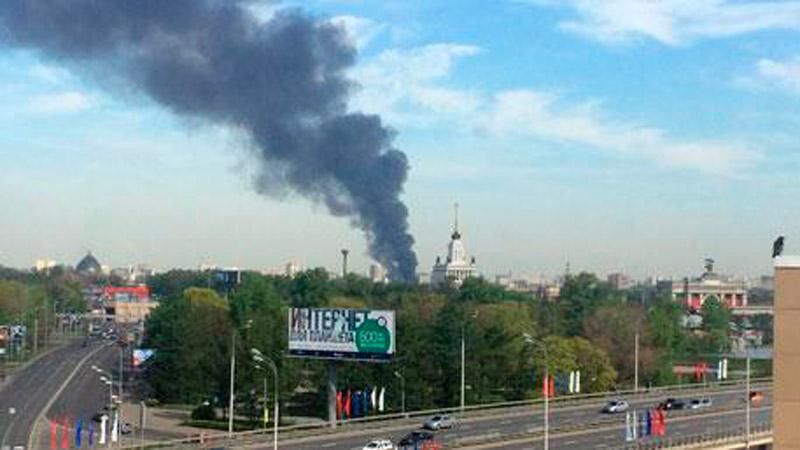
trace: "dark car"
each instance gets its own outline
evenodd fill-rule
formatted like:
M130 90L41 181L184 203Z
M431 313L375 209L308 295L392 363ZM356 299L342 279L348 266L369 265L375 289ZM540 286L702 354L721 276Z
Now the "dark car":
M398 446L401 447L414 446L421 443L432 441L434 438L434 434L427 431L415 431L410 433L404 437L398 442Z
M664 410L682 410L686 408L686 404L684 400L669 398L661 403L658 407Z

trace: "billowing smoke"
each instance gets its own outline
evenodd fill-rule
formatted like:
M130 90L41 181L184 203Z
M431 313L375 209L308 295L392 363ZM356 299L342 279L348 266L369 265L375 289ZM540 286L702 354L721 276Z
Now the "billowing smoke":
M256 185L259 192L276 192L275 183L325 205L333 215L347 217L366 234L371 256L385 266L395 280L413 280L417 263L407 220L408 210L399 198L409 169L405 154L392 147L393 135L378 116L347 112L347 100L354 86L344 74L355 61L355 52L341 28L297 10L282 10L265 22L255 19L244 0L3 0L0 9L0 42L6 45L31 49L85 71L91 77L121 80L177 114L241 129L251 137L258 151L260 164Z

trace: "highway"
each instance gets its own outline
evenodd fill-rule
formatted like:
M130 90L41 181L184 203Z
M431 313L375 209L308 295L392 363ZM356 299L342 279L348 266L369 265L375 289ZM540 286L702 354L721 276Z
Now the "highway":
M86 371L96 361L107 364L112 360L115 353L106 343L91 341L88 346L83 346L83 339L78 339L62 347L42 356L17 373L12 380L0 390L0 448L20 446L27 449L34 423L37 423L37 436L47 436L46 420L52 417L62 420L66 416L72 423L76 417L83 416L89 417L107 402L107 390L105 398L96 374L91 377ZM34 448L46 448L47 444L40 443Z
M541 439L536 437L543 431L543 415L540 403L534 407L514 408L507 411L496 411L475 417L467 417L459 421L454 429L435 433L438 443L468 448L472 445L485 444L474 448L513 448L526 449L541 448ZM555 406L550 413L551 448L599 448L625 445L623 438L625 415L605 415L599 412L604 402L602 398L570 406ZM667 427L669 435L677 437L696 434L744 423L744 389L729 388L725 391L715 392L709 391L708 395L714 402L713 407L692 411L677 411L670 414ZM423 419L394 420L392 425L376 425L375 429L323 431L314 436L294 439L288 436L281 440L280 448L296 450L307 449L359 449L371 439L384 438L397 442L406 434L416 429ZM663 397L647 396L640 400L629 400L632 409L644 410L655 406ZM260 443L244 444L226 448L270 449L269 436L265 436ZM753 415L753 425L769 420L769 413L762 410ZM509 439L524 434L515 447L510 443L517 441L499 442L500 437Z

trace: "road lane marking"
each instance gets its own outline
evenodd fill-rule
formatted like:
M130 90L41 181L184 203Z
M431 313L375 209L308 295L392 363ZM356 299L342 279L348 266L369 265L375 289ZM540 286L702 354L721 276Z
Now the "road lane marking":
M42 420L46 413L52 406L67 386L77 374L83 366L83 364L106 346L104 345L90 352L80 360L73 370L45 406L36 417L29 436L27 448L31 449L38 448L33 446L34 439L38 445L38 437L36 434L36 430L38 423Z
M335 442L329 442L331 443L326 443L321 445L321 447L327 448L336 446L338 444Z

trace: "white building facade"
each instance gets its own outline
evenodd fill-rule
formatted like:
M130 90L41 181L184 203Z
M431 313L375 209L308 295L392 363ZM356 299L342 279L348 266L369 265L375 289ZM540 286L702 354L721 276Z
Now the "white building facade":
M454 228L448 247L447 256L443 262L438 256L432 270L430 276L430 282L432 286L440 286L446 284L451 284L457 287L461 285L467 278L478 276L478 271L474 257L468 257L458 227L458 213L456 204L456 212Z

